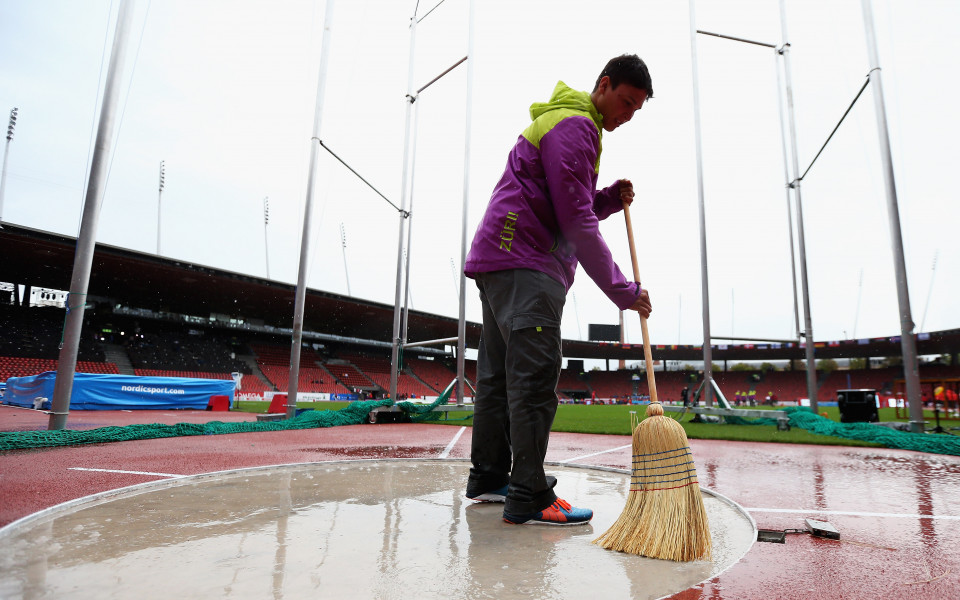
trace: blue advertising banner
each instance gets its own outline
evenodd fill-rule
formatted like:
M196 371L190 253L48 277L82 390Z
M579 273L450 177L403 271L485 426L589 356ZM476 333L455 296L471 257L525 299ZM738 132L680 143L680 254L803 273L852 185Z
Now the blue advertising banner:
M227 396L232 408L236 383L232 380L225 380L82 373L74 373L74 381L70 405L70 410L173 409L206 409L211 397L217 395ZM57 372L50 371L27 377L8 378L3 403L32 408L35 399L41 397L52 400Z

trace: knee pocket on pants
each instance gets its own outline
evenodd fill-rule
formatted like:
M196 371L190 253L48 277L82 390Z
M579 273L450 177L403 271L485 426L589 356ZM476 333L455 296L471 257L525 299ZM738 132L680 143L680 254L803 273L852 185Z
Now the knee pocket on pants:
M512 373L513 384L522 388L536 389L547 383L555 385L559 377L562 359L559 327L536 326L517 329L511 332L510 344L508 346L508 370Z

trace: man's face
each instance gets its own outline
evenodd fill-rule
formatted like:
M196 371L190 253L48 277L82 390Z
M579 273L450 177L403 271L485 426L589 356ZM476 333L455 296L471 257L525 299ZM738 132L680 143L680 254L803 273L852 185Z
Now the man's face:
M611 87L609 77L603 77L593 96L594 104L602 116L602 121L604 130L611 132L621 125L631 120L635 112L640 109L647 98L647 91L622 82L615 88Z

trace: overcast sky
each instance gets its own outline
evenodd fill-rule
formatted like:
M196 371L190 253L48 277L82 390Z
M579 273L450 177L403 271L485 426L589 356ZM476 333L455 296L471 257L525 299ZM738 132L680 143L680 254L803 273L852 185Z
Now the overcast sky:
M165 160L166 182L161 205L162 256L258 276L279 281L296 282L325 1L138 0L131 32L129 60L122 75L119 124L99 225L97 241L144 252L156 252L159 163ZM529 104L547 100L557 80L588 91L608 58L626 52L639 54L650 67L655 95L632 121L604 138L599 185L627 176L639 189L632 213L642 282L652 295L651 341L656 344L700 344L703 340L689 12L686 2L671 1L519 2L483 0L476 5L472 134L470 144L468 234L471 238L512 145L529 121ZM698 51L712 330L715 335L796 338L775 52L771 49L699 35ZM3 221L70 235L77 235L106 61L119 3L102 0L0 0L0 119L18 106L19 120L9 154ZM960 204L950 182L960 160L955 63L960 4L954 0L876 0L874 9L913 316L919 332L958 328ZM817 341L898 335L900 326L873 91L869 87L801 185L813 334ZM411 14L417 0L342 0L335 5L321 138L392 201L400 204ZM455 317L458 313L467 71L465 63L420 95L414 180L411 262L412 308ZM320 157L308 287L393 304L395 289L398 220L395 210L325 152ZM805 170L860 88L869 70L861 4L858 0L787 1L800 169ZM417 26L414 88L419 87L467 54L467 0L446 0ZM780 45L783 41L777 1L726 0L697 3L699 29ZM563 318L563 337L587 339L589 323L617 323L618 311L580 269ZM626 275L632 271L623 220L619 213L602 224L602 231ZM467 319L481 320L475 287L467 281ZM639 318L627 314L627 342L640 342ZM265 245L263 198L271 205ZM419 5L420 17L436 4L430 0Z

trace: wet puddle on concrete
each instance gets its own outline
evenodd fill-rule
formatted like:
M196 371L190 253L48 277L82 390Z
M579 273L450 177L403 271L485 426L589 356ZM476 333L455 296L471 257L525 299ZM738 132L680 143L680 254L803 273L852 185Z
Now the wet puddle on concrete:
M74 501L11 524L0 532L0 598L126 598L149 597L206 598L525 598L657 598L684 590L727 569L744 555L755 539L755 526L745 512L730 501L707 492L704 496L714 542L713 561L674 563L608 551L590 543L616 520L627 501L628 473L553 465L547 471L559 479L558 494L575 505L595 509L592 524L574 527L512 526L501 522L501 504L475 504L462 496L470 463L457 460L357 460L241 470L155 482Z

